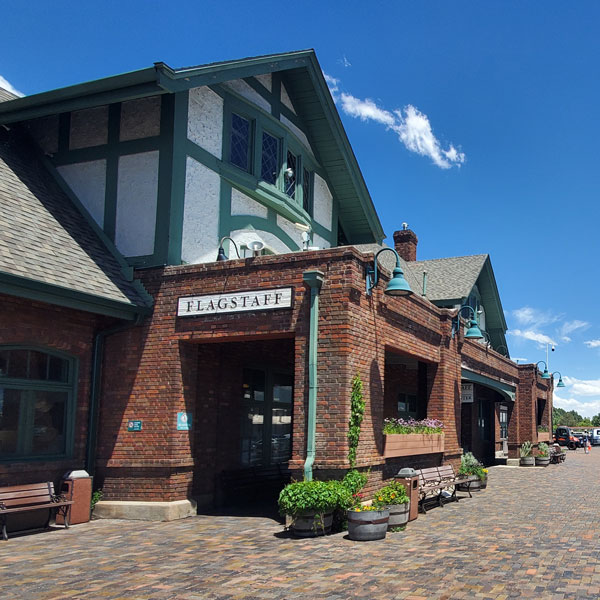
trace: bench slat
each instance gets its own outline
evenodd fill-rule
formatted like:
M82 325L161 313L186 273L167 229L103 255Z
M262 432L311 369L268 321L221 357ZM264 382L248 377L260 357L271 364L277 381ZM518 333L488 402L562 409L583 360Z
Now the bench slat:
M54 484L51 482L45 482L47 483L31 484L27 484L15 486L1 487L0 492L1 494L7 493L12 494L13 492L30 491L43 490L50 494L54 493Z
M0 488L0 501L4 501L4 499L27 498L29 497L34 498L36 497L41 498L50 498L53 494L48 492L48 489L42 490L29 490L17 492L7 493L3 492Z

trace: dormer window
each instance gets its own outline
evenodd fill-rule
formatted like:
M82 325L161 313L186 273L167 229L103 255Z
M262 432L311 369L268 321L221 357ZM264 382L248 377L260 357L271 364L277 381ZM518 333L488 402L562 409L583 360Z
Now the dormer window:
M228 137L229 141L229 162L244 171L257 178L256 190L260 189L262 183L274 188L262 187L265 192L276 195L280 194L278 201L286 197L312 217L313 200L313 160L302 144L279 123L259 115L249 118L237 112L231 112L229 119L230 132ZM249 180L239 182L244 186L252 185ZM240 107L243 113L245 108Z

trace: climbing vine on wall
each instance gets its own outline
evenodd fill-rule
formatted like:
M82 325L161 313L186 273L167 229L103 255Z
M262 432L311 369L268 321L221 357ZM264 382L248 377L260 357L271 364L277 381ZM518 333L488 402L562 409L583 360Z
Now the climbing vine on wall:
M358 372L352 380L349 427L348 434L349 446L348 459L351 467L356 466L356 456L359 439L365 408L365 402L363 394L363 384Z

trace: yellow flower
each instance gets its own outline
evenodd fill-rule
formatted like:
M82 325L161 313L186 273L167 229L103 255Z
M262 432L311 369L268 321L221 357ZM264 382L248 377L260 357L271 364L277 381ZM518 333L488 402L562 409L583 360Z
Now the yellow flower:
M383 501L383 497L381 496L379 496L378 499L379 501Z

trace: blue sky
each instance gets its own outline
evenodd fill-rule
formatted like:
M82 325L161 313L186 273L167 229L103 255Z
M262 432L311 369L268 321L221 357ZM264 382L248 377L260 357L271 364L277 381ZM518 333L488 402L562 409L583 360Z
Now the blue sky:
M600 173L598 157L600 90L599 2L529 2L314 2L156 2L42 2L14 3L3 15L3 34L0 40L0 76L22 93L30 94L145 67L161 60L174 67L313 47L333 89L341 116L388 237L406 221L419 237L418 258L425 259L483 253L490 253L509 327L508 341L512 357L531 363L546 359L546 343L555 343L556 351L550 354L550 368L561 372L568 386L555 394L555 405L590 416L600 412L600 316L596 308L600 285L597 274Z

